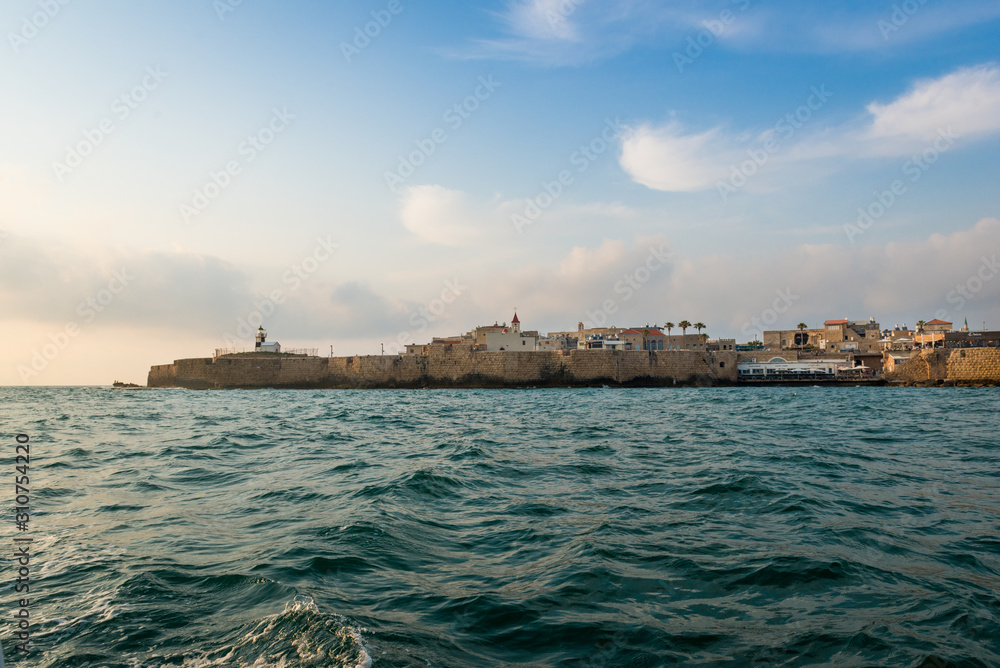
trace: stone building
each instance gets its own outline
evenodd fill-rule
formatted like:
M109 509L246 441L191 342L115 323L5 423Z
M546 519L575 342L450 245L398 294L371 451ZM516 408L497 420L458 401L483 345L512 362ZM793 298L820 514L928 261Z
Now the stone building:
M869 353L881 351L880 341L882 334L879 325L873 317L867 321L827 320L822 328L815 328L765 331L763 339L764 348L771 351L786 350L815 350L827 352L854 352Z
M830 351L871 353L881 351L881 332L880 327L873 317L867 321L829 320L824 323L826 344L825 350Z
M808 348L823 350L821 343L826 341L826 327L823 328L807 328L803 330L794 329L790 330L780 330L764 331L763 336L763 344L766 349L776 351L794 349L798 350Z
M658 328L646 326L642 328L632 328L625 330L621 333L621 338L624 342L624 346L626 350L665 350L667 338Z
M719 339L717 340L706 340L706 350L711 352L726 351L736 351L736 339Z

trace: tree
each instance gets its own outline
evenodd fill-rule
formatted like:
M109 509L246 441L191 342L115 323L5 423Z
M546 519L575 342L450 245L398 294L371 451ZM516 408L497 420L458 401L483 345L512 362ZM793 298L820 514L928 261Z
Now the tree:
M691 326L697 330L699 334L701 334L701 330L706 328L706 324L699 322L698 322Z
M690 322L686 320L682 320L678 325L682 330L682 334L686 337L686 329L692 326Z
M668 348L672 349L670 342L670 332L675 326L673 322L667 321L664 326L668 333Z
M797 327L800 331L800 332L808 328L808 327L805 323L801 323L801 321L797 326Z
M921 320L917 321L916 326L918 332L922 331L926 323L924 320Z

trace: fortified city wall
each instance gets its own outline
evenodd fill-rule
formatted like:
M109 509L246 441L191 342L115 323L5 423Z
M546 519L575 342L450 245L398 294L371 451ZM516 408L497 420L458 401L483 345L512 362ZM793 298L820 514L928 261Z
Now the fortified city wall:
M1000 348L969 348L961 349L927 350L915 355L903 364L898 366L894 372L888 375L888 380L909 383L923 383L946 382L995 384L1000 383Z
M150 387L180 387L192 389L225 389L266 387L309 388L410 388L433 387L491 387L620 385L657 386L679 384L733 384L737 377L737 356L735 352L581 350L532 352L478 352L445 348L426 355L359 356L334 358L266 356L203 358L177 360L172 364L151 367L146 384Z

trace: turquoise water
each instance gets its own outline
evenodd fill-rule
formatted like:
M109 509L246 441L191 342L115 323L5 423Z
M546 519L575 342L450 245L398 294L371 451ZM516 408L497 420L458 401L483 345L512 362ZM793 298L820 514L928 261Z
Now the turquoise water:
M0 430L7 446L5 545L13 532L14 433L31 435L33 655L23 660L11 655L12 616L6 611L0 636L9 665L93 667L320 666L916 666L933 656L958 666L1000 666L1000 391L993 389L811 388L611 389L500 391L116 391L88 388L0 389ZM12 610L14 564L2 562L5 609Z

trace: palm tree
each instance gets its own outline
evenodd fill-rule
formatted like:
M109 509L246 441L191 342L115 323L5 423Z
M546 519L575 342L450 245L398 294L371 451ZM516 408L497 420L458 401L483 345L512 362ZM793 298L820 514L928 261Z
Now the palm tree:
M687 328L692 326L690 322L686 320L682 320L678 325L682 330L682 334L686 337L686 330Z
M801 321L797 326L797 327L800 331L800 332L808 328L808 327L805 323L801 323Z
M667 329L668 335L668 346L670 346L670 332L675 326L673 322L668 321L664 323L664 328Z
M699 322L698 322L691 326L697 330L700 335L702 329L706 328L706 324Z
M916 331L921 333L921 338L920 345L922 349L924 346L924 338L922 334L923 333L923 329L926 323L923 319L916 322Z

